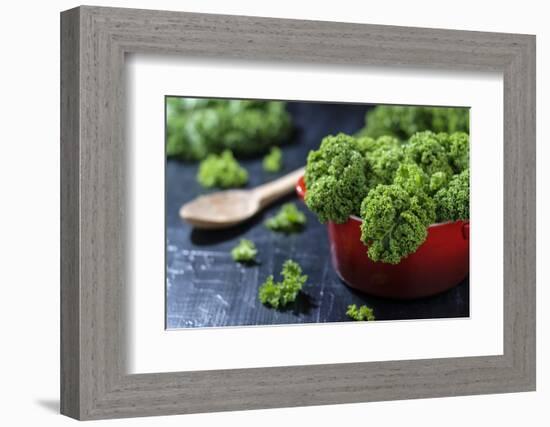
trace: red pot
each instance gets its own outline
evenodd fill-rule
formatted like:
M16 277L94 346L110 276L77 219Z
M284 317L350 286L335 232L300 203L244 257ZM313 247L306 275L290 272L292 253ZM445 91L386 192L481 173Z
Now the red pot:
M459 221L433 224L428 227L427 239L416 251L405 258L397 265L371 261L367 254L367 248L360 240L360 227L362 219L351 215L349 220L342 224L328 223L328 229L332 262L339 277L349 286L362 292L378 296L400 299L410 299L430 296L447 290L461 283L469 271L469 222ZM300 178L296 186L296 192L302 200L306 191L304 180Z

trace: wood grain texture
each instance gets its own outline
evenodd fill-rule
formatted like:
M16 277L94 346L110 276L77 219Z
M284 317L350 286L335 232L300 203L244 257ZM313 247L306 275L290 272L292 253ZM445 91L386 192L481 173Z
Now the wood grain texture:
M90 7L82 7L62 13L61 175L62 247L61 283L62 337L61 413L80 419L93 419L311 405L534 390L535 381L535 36L231 16ZM247 369L161 374L127 375L125 368L125 291L132 272L127 264L126 249L132 242L125 223L127 166L124 133L125 112L124 55L128 53L174 54L192 56L272 60L351 67L366 64L461 70L503 71L504 78L504 169L504 355L498 356Z
M78 78L79 70L79 10L71 10L64 15L61 21L61 77L62 99L60 115L62 125L60 131L61 140L60 163L63 167L61 178L61 204L60 208L61 248L61 335L60 339L61 371L61 412L76 418L80 412L80 389L79 374L80 370L79 343L80 294L79 283L79 168L79 105L80 83Z

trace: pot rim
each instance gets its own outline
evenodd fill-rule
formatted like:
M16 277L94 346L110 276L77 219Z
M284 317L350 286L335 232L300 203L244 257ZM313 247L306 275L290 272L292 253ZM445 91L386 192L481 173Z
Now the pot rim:
M467 220L445 221L446 222L433 223L428 226L429 228L434 227L444 226L445 225L457 222L457 221L461 221L465 223L469 223L469 219ZM362 223L364 221L359 217L353 214L349 216L349 219L352 220Z
M304 200L306 192L304 176L302 175L298 180L295 187L298 195L300 199ZM469 226L470 220L469 219L465 220L447 221L443 222L435 223L430 224L427 228L433 228L453 223L459 221L461 221ZM348 220L352 220L356 222L362 223L364 221L359 217L353 214L349 216Z

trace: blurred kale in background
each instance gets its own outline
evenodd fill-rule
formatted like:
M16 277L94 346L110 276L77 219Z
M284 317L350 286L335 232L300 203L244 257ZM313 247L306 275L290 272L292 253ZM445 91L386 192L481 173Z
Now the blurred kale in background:
M393 136L403 141L407 140L415 133L428 130L437 133L443 132L447 133L462 132L469 133L469 108L449 107L395 106L380 105L367 112L366 117L366 126L355 135L358 136L368 136L372 138L377 138L383 136Z
M166 156L188 161L195 161L204 159L208 154L221 152L228 149L237 157L253 156L267 152L270 147L285 142L291 131L291 118L285 108L286 103L278 101L234 100L170 97L166 97L167 116L166 125L167 139Z

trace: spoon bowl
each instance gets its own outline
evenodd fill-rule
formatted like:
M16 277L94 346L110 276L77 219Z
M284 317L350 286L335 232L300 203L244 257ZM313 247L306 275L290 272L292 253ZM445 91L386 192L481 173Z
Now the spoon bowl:
M203 229L217 229L229 227L240 223L252 217L259 209L259 202L258 198L254 192L249 190L227 190L208 195L200 196L192 201L182 206L179 211L180 217L195 227Z
M182 206L179 212L180 217L195 227L202 229L221 229L236 225L249 219L272 202L293 191L297 180L305 172L303 167L276 180L252 189L241 189L227 190L200 196Z

